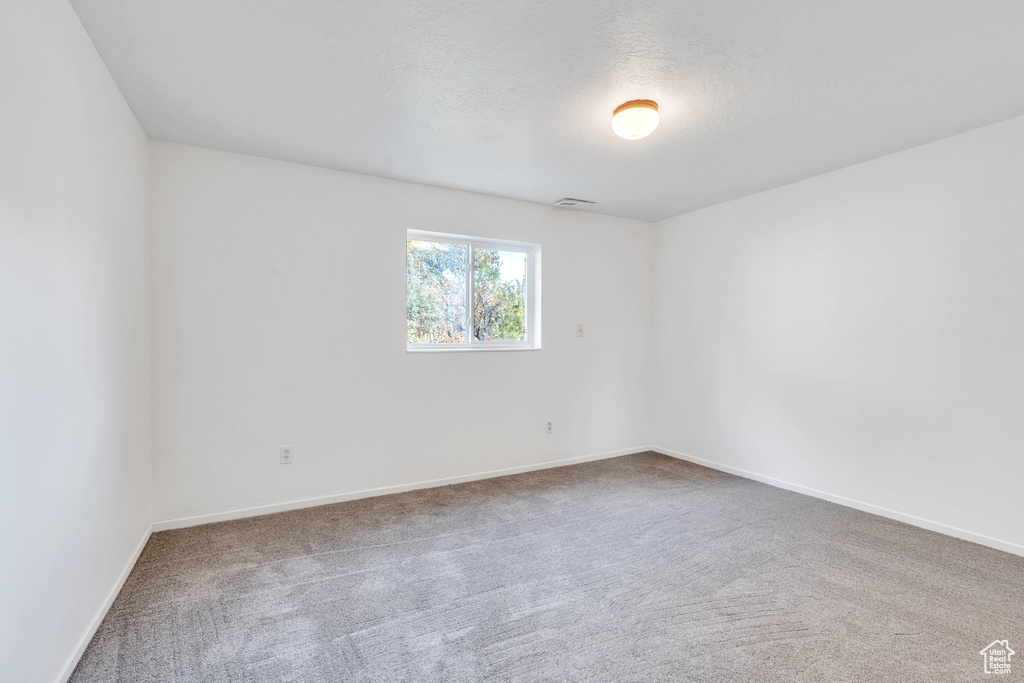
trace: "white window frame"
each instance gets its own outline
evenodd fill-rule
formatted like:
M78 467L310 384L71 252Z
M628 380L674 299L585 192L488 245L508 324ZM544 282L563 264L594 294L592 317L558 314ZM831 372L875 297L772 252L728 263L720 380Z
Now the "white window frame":
M467 246L466 273L466 343L407 343L407 352L460 352L483 351L536 350L541 349L541 307L540 286L541 244L476 237L465 235L417 230L407 230L406 249L408 240L422 240ZM479 341L473 336L474 253L476 249L522 252L526 254L526 300L525 305L526 339L522 341Z

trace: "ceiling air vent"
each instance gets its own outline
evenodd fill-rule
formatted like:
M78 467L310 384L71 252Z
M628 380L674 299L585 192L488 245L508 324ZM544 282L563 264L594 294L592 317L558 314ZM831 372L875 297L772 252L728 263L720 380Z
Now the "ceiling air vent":
M563 198L553 203L555 207L570 207L582 204L596 204L596 202L582 199L572 198Z

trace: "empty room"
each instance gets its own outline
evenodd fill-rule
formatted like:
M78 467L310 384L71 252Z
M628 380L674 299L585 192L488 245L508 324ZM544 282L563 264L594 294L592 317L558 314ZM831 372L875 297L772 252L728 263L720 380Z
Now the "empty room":
M534 682L986 681L1024 678L1024 5L1018 0L764 0L476 2L456 0L4 0L0 19L0 683Z

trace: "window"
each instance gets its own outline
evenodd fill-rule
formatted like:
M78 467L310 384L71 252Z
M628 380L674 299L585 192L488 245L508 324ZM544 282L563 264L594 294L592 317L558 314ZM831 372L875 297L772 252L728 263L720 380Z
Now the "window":
M540 245L417 231L407 231L407 350L413 351L540 349L539 295Z

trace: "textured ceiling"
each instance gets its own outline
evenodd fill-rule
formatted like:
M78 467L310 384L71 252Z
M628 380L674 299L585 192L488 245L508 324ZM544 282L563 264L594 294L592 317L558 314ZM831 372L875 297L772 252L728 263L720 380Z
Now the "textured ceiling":
M783 184L1024 113L1024 3L1019 0L666 0L625 2L606 0L405 0L71 0L145 131L153 138L545 203L569 195L599 202L587 211L655 220ZM614 106L637 97L659 101L662 125L647 139L626 142L613 135L609 121Z

